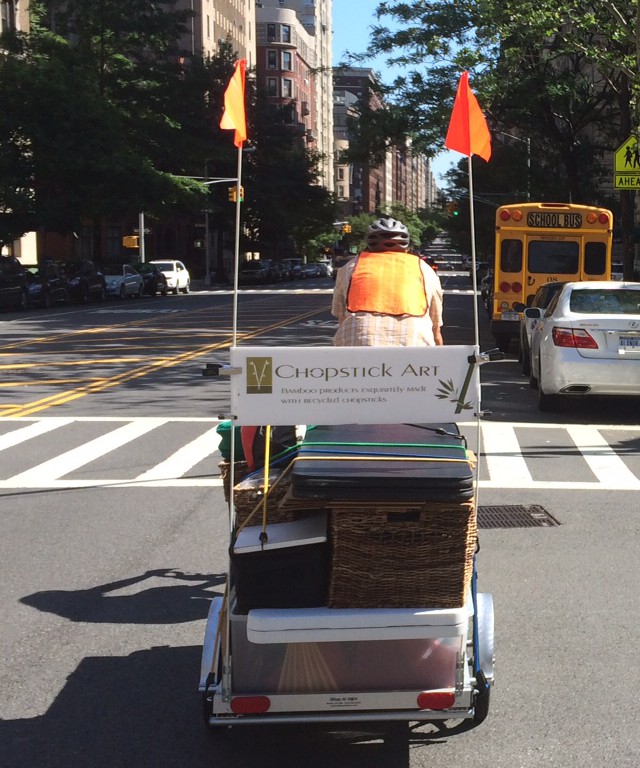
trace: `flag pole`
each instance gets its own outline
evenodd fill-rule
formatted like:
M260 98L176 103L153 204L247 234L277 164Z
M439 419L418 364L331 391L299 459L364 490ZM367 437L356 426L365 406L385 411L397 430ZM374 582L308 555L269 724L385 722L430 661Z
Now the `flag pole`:
M240 228L241 222L241 193L242 169L243 143L238 147L237 162L236 195L236 204L234 250L234 270L233 293L233 322L232 347L236 347L237 336L238 289L239 261Z
M476 249L475 244L474 196L473 185L472 158L472 154L468 158L469 213L470 217L471 258L472 287L473 293L474 340L474 344L479 348L479 319L477 295Z

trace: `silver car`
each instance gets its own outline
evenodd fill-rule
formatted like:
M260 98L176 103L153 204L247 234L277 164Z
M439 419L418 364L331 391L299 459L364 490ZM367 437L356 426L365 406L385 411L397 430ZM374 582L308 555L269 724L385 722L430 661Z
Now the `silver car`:
M527 308L524 315L537 321L531 335L530 378L531 384L538 389L540 411L555 410L565 396L603 395L608 396L640 396L640 282L587 281L567 283L544 311L539 308Z

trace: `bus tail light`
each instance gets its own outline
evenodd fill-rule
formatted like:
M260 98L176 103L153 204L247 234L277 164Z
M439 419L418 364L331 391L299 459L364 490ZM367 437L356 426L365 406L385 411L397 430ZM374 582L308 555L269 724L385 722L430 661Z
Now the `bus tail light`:
M598 217L598 222L602 224L608 224L609 222L609 218L607 214L605 213L600 213Z
M598 349L598 345L594 338L585 329L574 329L553 326L552 331L552 338L555 346L569 348Z
M522 293L522 283L516 282L510 283L506 281L502 281L499 286L499 291L502 293L506 293L512 291L516 293Z
M587 213L586 218L587 222L591 224L595 223L597 219L597 216L595 212L592 211Z
M510 210L505 209L500 211L500 216L501 220L506 221L513 218L513 221L518 222L522 220L523 216L522 211L518 209Z

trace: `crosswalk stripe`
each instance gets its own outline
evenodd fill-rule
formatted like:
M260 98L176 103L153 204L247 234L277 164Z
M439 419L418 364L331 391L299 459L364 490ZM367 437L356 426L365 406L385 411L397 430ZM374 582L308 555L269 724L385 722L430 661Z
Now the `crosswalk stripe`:
M606 441L598 429L592 426L572 425L567 427L567 431L601 485L621 489L640 490L640 480L634 475Z
M16 422L16 428L0 436L0 452L16 447L22 453L21 466L28 466L30 441L38 441L38 445L55 446L57 429L64 427L71 431L73 423L113 423L114 427L107 433L4 480L0 479L0 489L35 488L63 489L95 487L123 488L127 487L162 488L218 488L221 484L214 457L219 448L220 438L216 430L219 419L208 418L104 417L49 417L21 418L0 418L0 422ZM607 441L607 433L612 431L640 436L640 425L588 425L485 422L480 425L481 450L477 450L477 432L470 440L471 449L480 456L480 477L478 483L479 489L564 490L584 490L617 491L640 490L637 454L627 453L624 460ZM174 450L172 454L136 477L123 477L116 479L99 479L100 465L96 462L96 479L67 477L67 475L147 434L149 440L158 442L153 430L172 422L202 423L203 433L184 445L166 446L165 451ZM568 445L567 435L575 446L575 454L582 458L584 465L581 477L575 463L571 466L575 476L554 480L533 479L525 455L533 458L549 456L548 451L541 448L523 450L519 441L523 430L563 430L565 437L558 436L559 444ZM211 464L197 477L185 476L193 467L208 459ZM459 425L468 438L473 433L474 422Z
M490 477L501 477L502 487L515 487L530 486L533 481L521 452L515 431L511 425L504 423L483 423L482 428L483 452Z
M59 428L73 422L74 418L50 418L50 419L29 424L29 425L0 436L0 451L10 448Z
M221 438L214 427L181 448L172 455L162 462L136 477L136 481L143 482L158 480L167 480L180 477L185 474L194 466L214 453L217 449Z
M143 421L136 421L130 422L121 427L62 454L8 479L7 483L31 485L35 482L40 487L49 485L60 477L73 471L151 431L166 423L168 419L151 419Z

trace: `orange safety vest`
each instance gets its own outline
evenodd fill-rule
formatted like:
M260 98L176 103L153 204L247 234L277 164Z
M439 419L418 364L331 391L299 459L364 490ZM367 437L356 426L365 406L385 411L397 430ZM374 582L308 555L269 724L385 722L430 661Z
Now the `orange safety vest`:
M359 255L353 271L347 294L347 311L352 312L368 312L393 316L406 315L420 317L425 315L428 307L425 284L419 258L413 254L405 252L364 252Z

